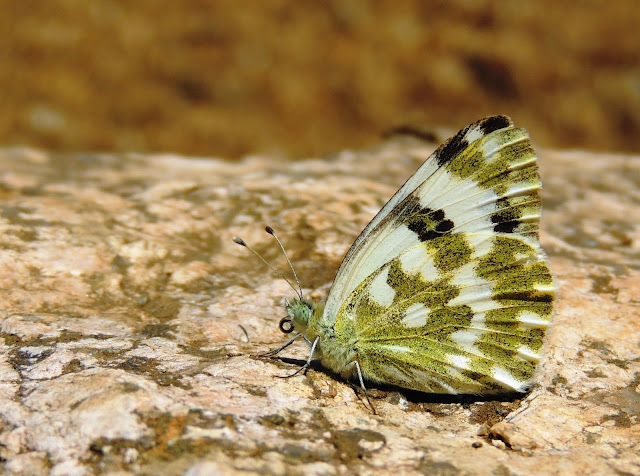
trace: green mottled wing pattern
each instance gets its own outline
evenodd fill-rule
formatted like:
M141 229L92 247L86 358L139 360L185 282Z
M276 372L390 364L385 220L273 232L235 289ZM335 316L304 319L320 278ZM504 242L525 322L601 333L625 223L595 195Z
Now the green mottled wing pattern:
M494 393L526 390L539 360L544 336L551 315L554 291L551 275L538 241L538 227L540 211L540 182L535 157L527 132L514 126L506 116L493 116L470 125L440 147L405 184L365 229L347 254L328 297L320 323L334 327L336 345L349 350L349 357L358 362L364 378L428 392L443 393ZM344 364L332 358L329 344L320 341L323 363L337 372L345 373Z
M341 312L335 326L337 340L357 336L354 346L363 375L368 379L423 391L439 393L480 393L524 390L535 369L552 307L552 280L546 264L540 261L537 251L522 239L501 235L454 234L442 236L415 246L395 258L368 277L354 291Z

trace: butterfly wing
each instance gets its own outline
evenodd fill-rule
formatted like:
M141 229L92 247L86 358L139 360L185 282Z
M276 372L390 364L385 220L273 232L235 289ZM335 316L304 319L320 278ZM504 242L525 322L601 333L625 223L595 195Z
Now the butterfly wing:
M552 307L553 289L551 276L545 262L540 260L539 250L520 237L507 235L462 233L441 236L413 246L368 276L354 291L341 310L335 328L337 338L355 336L354 350L365 378L423 391L438 393L490 393L525 390L535 370Z
M514 128L510 118L495 115L472 124L438 148L381 210L355 241L342 263L328 297L321 320L326 325L335 325L337 335L346 328L355 331L360 365L366 377L426 391L453 392L522 389L532 374L550 313L553 290L550 274L538 242L539 196L540 183L534 154L526 131ZM515 367L508 362L510 358L519 359ZM531 334L540 335L535 341L530 341Z
M467 203L455 207L456 213L474 212L475 205L468 209L469 189L477 188L479 193L488 187L480 188L471 176L482 168L485 174L492 160L498 159L501 151L509 152L530 147L526 132L514 128L511 120L505 116L492 116L471 124L439 147L405 183L372 220L357 238L345 256L335 278L326 302L323 321L334 322L341 306L355 288L365 277L404 250L419 242L420 236L405 226L397 226L393 219L422 201L435 210L444 209L444 205L456 205L459 200L467 198ZM477 158L471 151L471 145L483 156ZM535 163L535 156L531 150L527 159ZM540 188L537 176L533 187ZM486 150L481 150L479 141L486 145ZM500 171L494 166L494 175L500 175ZM477 215L483 214L483 210L476 210ZM487 191L486 195L491 199L491 191ZM534 171L535 165L531 164ZM434 194L429 194L438 189Z

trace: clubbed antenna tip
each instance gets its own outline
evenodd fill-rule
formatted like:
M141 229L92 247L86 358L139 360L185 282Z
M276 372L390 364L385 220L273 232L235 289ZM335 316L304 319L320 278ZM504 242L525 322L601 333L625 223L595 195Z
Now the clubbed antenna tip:
M250 250L254 254L270 269L278 276L286 281L289 285L299 296L302 299L303 296L301 287L294 269L280 241L275 233L271 227L267 226L265 230L274 237L280 246L284 254L286 259L294 274L298 288L297 290L291 283L281 272L277 270L268 262L256 251L247 244L242 238L235 236L232 237L233 242L246 248Z
M247 247L247 245L245 241L242 238L235 236L234 235L233 240L235 243L245 247Z
M281 249L291 270L292 270L295 280L298 286L298 290L296 291L302 300L303 295L301 286L296 272L293 266L283 245L276 234L272 227L266 225L265 230L266 232L274 237Z

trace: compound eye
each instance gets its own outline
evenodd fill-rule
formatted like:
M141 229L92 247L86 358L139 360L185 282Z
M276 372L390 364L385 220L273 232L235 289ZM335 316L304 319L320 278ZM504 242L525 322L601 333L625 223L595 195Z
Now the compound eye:
M287 334L293 332L294 328L294 326L290 318L288 317L283 317L279 323L279 328L283 333Z

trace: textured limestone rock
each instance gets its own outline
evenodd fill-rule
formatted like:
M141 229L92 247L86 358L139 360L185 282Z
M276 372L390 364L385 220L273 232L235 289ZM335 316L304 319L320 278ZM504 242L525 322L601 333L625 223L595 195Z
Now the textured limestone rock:
M373 215L431 151L434 145L398 138L375 149L292 163L254 156L238 163L171 156L52 155L29 149L0 149L1 232L0 237L0 453L6 474L82 475L99 473L126 474L385 474L640 474L640 158L581 152L539 152L545 203L541 240L550 257L560 294L537 386L522 400L472 401L432 397L393 389L370 389L379 415L368 413L351 386L316 367L306 375L283 380L307 354L303 344L286 350L281 361L253 357L284 342L277 325L283 314L281 302L293 292L230 239L238 234L285 271L285 262L263 225L273 225L286 245L308 295L323 298L349 244Z

